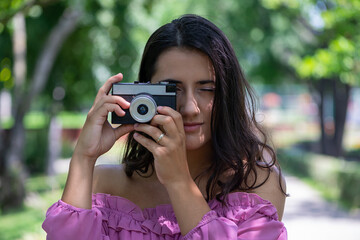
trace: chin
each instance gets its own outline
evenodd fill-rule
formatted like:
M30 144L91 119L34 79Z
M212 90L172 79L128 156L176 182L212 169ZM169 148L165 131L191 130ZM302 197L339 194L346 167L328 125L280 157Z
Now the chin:
M186 144L186 150L189 151L193 151L198 149L202 146L199 144L195 145L193 144Z
M202 138L196 137L198 138L192 137L187 137L186 140L186 150L190 151L197 150L203 147L209 143L210 141L211 140L206 141L205 142L203 136Z

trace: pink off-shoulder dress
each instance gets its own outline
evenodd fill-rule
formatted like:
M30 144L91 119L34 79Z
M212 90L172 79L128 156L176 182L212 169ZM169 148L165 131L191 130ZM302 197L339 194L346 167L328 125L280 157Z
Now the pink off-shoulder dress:
M270 202L263 199L255 194L237 192L228 194L226 199L227 205L224 206L216 200L209 201L210 211L204 215L202 219L197 226L184 236L182 236L173 210L171 205L160 205L154 208L149 208L143 210L132 202L122 197L99 193L93 195L93 205L92 209L81 209L70 205L60 200L54 204L48 209L45 220L43 224L43 228L47 233L47 240L121 240L161 240L187 239L206 240L247 239L262 239L266 240L279 239L287 239L287 232L283 223L279 221L276 209Z

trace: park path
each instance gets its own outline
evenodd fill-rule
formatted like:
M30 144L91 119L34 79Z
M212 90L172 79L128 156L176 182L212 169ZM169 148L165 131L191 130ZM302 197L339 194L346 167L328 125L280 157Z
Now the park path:
M291 194L286 201L285 210L283 220L288 232L288 239L291 240L310 240L314 239L339 240L360 240L360 212L350 214L342 210L334 204L331 204L327 202L321 197L319 193L295 177L291 176L286 176L287 186L287 192Z
M343 211L334 204L330 204L323 199L318 192L294 176L286 175L287 191L290 195L286 201L285 210L283 220L288 232L288 240L321 240L323 239L328 240L360 240L360 212L352 214ZM55 162L57 172L67 172L68 168L69 160L59 160ZM117 162L113 158L109 163L106 157L102 159L99 159L98 163L103 164Z

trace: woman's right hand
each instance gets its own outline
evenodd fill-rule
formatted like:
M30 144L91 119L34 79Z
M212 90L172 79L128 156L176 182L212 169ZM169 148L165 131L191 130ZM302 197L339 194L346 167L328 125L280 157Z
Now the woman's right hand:
M114 112L119 116L125 116L123 109L128 109L131 104L119 96L108 95L114 83L119 82L123 79L123 75L120 73L109 78L99 90L96 97L93 105L89 112L76 146L74 151L74 155L80 156L80 159L86 159L91 161L95 164L96 159L101 155L107 152L121 136L133 130L133 125L122 125L114 129L107 120L108 114L110 112Z

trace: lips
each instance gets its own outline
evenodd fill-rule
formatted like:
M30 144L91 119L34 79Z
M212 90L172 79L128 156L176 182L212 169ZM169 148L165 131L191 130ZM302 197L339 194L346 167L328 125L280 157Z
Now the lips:
M200 128L203 124L204 123L184 123L184 128L185 132L193 132L199 130Z

